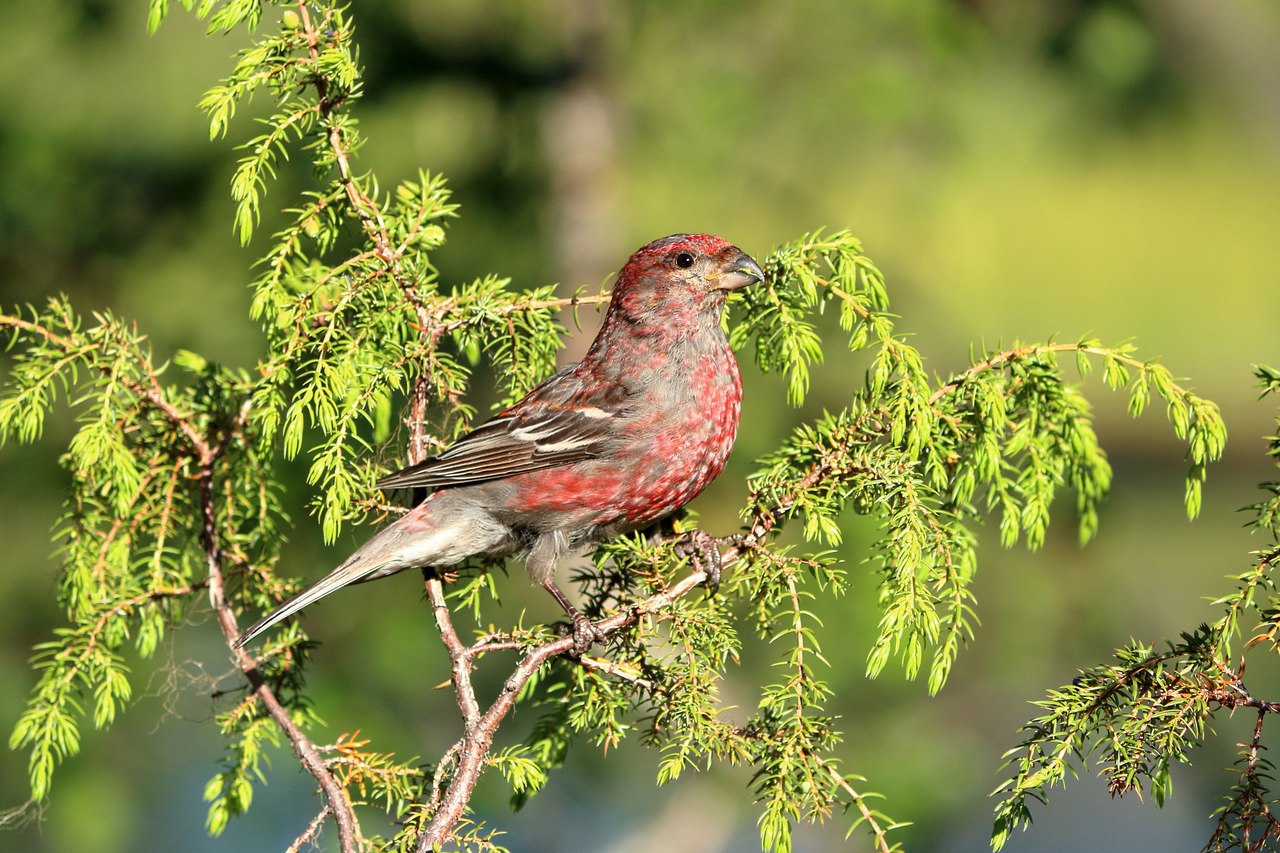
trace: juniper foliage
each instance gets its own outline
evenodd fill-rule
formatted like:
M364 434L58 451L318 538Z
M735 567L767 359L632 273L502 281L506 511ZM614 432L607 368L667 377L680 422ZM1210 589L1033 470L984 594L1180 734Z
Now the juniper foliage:
M1217 822L1204 851L1261 851L1280 847L1280 818L1272 811L1277 801L1272 791L1274 765L1265 755L1264 728L1269 715L1280 712L1280 703L1254 695L1244 678L1248 658L1280 652L1280 597L1273 574L1280 557L1280 483L1261 483L1264 499L1245 509L1251 512L1251 527L1268 542L1252 554L1251 566L1233 576L1237 588L1213 601L1221 616L1154 645L1134 642L1116 651L1112 662L1092 667L1035 703L1044 712L1025 725L1026 739L1005 755L1014 775L1001 784L992 841L997 850L1005 844L1013 830L1031 823L1030 801L1046 801L1047 793L1094 758L1113 795L1147 791L1161 805L1172 792L1171 766L1189 761L1189 753L1204 741L1216 718L1241 710L1255 714L1251 738L1239 744L1235 781L1215 815ZM1255 372L1264 396L1280 392L1280 372L1260 365ZM1269 439L1268 454L1280 461L1280 435Z
M1179 384L1165 367L1099 341L1021 343L976 354L969 369L942 380L928 375L919 352L897 331L883 276L849 232L821 230L784 244L763 259L769 282L732 298L731 344L787 379L788 402L802 403L825 346L865 353L866 381L850 389L846 406L796 430L756 465L740 529L714 540L732 566L719 596L691 595L706 571L667 537L627 536L598 550L594 570L576 577L589 613L610 636L602 657L565 658L566 641L544 625L486 626L465 642L454 627L493 595L492 573L467 571L447 592L428 581L432 612L448 649L464 738L431 765L389 754L353 733L327 733L308 697L305 667L312 644L295 621L274 630L258 653L230 652L245 679L243 696L217 719L227 753L205 790L211 834L250 807L271 750L287 742L317 783L324 803L298 843L333 818L343 849L499 849L499 832L465 810L476 775L490 766L508 780L516 807L535 796L575 742L609 749L631 737L655 749L659 784L718 761L750 766L763 849L789 852L793 825L846 813L879 851L894 850L893 823L842 761L821 644L829 640L810 603L846 591L849 555L841 552L841 518L852 511L878 518L879 632L865 667L874 678L893 660L936 693L974 630L975 525L992 517L1006 545L1041 546L1056 496L1071 491L1082 540L1094 535L1111 472L1092 428L1089 404L1061 361L1127 395L1134 416L1157 400L1188 448L1187 512L1196 515L1207 464L1221 454L1226 431L1216 408ZM108 727L126 705L137 677L122 662L128 645L146 660L195 608L211 607L229 643L240 620L271 608L299 585L279 563L282 460L303 455L325 537L390 512L373 487L398 410L410 425L408 456L419 459L466 429L476 413L467 396L482 356L509 401L553 371L565 310L603 303L608 294L515 289L499 275L442 283L430 261L456 211L442 177L424 170L385 189L374 175L358 171L360 70L350 13L340 3L180 0L216 33L247 27L254 41L201 103L216 141L231 132L234 113L255 95L273 104L260 133L244 141L231 184L239 239L253 237L281 161L304 158L315 167L313 188L284 204L291 221L271 238L253 283L252 314L262 326L269 353L254 371L227 370L190 352L158 364L139 330L110 314L81 315L62 297L0 317L11 357L0 398L0 440L34 443L52 405L70 406L81 424L62 458L74 484L57 532L61 562L58 599L68 622L32 659L38 678L10 745L27 751L33 800L47 798L57 766L77 752L82 726ZM1022 798L1039 795L1085 747L1098 712L1142 699L1144 718L1169 721L1165 741L1116 743L1108 752L1122 788L1144 778L1166 791L1165 767L1203 733L1204 705L1187 715L1169 695L1170 680L1217 666L1240 613L1271 593L1268 565L1243 579L1229 623L1185 638L1166 653L1132 649L1122 658L1123 690L1113 668L1088 675L1038 724L999 818L1006 829L1028 820ZM751 711L725 708L719 693L747 631L775 647L778 663ZM1261 759L1248 756L1237 793L1222 813L1227 838L1257 813ZM502 697L482 708L471 685L472 669L514 652L517 660ZM493 732L515 702L537 710L540 720L522 744L493 749ZM390 838L359 831L359 815L374 809L400 822ZM834 313L844 340L822 340L817 318ZM172 4L151 0L149 26L158 28ZM777 536L788 525L800 529L800 544L780 545ZM1258 518L1275 530L1275 489Z

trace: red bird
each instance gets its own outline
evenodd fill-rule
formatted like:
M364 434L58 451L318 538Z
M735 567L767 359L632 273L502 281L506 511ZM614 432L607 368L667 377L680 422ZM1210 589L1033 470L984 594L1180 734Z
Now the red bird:
M721 325L726 293L765 279L754 259L718 236L677 234L652 242L634 253L619 273L603 325L581 363L565 366L516 403L438 455L379 480L378 487L424 489L431 493L415 508L379 532L329 574L303 590L243 633L234 644L240 648L279 621L342 587L409 569L449 567L475 555L502 556L523 553L529 575L556 599L573 621L576 646L584 652L597 638L594 628L554 584L553 572L562 554L586 549L617 534L644 528L674 512L701 492L723 470L738 430L741 396L740 372Z

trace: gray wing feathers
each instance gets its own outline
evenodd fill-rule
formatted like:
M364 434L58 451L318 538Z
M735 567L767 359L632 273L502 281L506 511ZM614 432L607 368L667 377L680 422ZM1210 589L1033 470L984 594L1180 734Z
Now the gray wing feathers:
M566 381L574 368L568 367L545 382L520 404L472 431L438 455L378 480L378 488L423 488L436 491L446 487L482 483L529 472L609 456L618 433L617 419L627 413L628 388L613 384L596 394L582 395L580 385ZM450 565L478 553L508 553L512 548L511 532L461 495L460 490L436 494L426 527L420 515L412 532L405 527L410 515L380 531L333 571L292 598L244 632L234 644L240 648L277 623L344 586L414 567ZM423 512L424 504L410 514Z
M567 465L607 455L614 432L613 414L595 406L550 408L528 415L507 415L487 422L438 455L380 479L377 483L378 488L438 488L488 481L546 468Z

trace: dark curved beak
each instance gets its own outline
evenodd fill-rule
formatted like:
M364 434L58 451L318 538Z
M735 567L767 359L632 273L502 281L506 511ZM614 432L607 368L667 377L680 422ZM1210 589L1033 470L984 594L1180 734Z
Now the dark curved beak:
M735 247L732 247L730 256L721 263L715 285L716 289L727 291L734 291L755 283L765 281L765 275L758 263L748 255Z

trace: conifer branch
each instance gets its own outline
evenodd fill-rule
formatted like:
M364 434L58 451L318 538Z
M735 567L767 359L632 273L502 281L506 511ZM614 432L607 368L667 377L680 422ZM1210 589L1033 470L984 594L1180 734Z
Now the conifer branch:
M466 724L453 770L445 794L416 841L415 850L424 853L437 849L452 837L453 830L466 808L475 785L487 761L496 731L528 683L548 661L572 651L575 640L569 635L537 646L526 651L504 683L498 695L482 713ZM688 574L665 591L654 595L623 611L617 612L593 623L600 635L607 637L635 623L644 616L661 612L675 601L698 589L706 580L706 572L696 571ZM473 657L484 647L468 647L446 641L454 667L455 689L459 683L457 674L460 667L466 674L462 681L469 685ZM473 692L466 692L458 698L465 718L475 698ZM437 614L448 608L437 608L431 592L433 608ZM451 633L453 627L449 624L441 633Z
M217 528L214 489L213 459L202 468L200 487L202 521L201 536L207 559L208 583L211 603L235 663L248 682L253 693L271 718L284 734L305 770L312 775L325 795L327 808L338 829L339 845L343 853L355 853L360 848L358 823L345 790L340 786L317 748L298 726L263 677L253 656L244 648L234 646L240 632L235 615L226 597L222 562L223 558Z
M874 849L879 853L890 853L897 848L888 839L888 831L901 827L904 824L895 824L887 827L882 825L876 812L867 805L866 797L853 788L851 783L833 764L819 756L815 756L815 763L827 773L832 784L846 795L849 801L858 811L861 821L866 823L872 834Z
M872 546L880 569L881 625L866 666L873 677L896 655L910 678L929 660L929 691L937 692L974 627L975 524L996 515L1004 543L1041 544L1056 494L1073 490L1082 539L1092 535L1111 476L1084 395L1065 378L1055 359L1074 351L1081 377L1099 363L1107 386L1127 393L1132 415L1158 399L1188 449L1187 510L1194 515L1207 464L1220 455L1225 434L1217 408L1174 380L1166 368L1096 341L1015 345L975 356L968 368L939 382L895 325L883 276L848 231L806 234L764 258L769 282L733 298L731 344L787 379L787 399L799 405L828 347L816 318L832 307L849 349L869 355L866 384L850 388L845 408L803 425L756 465L740 531L715 538L698 530L619 538L599 549L595 567L575 578L608 657L567 657L574 642L541 626L488 627L468 641L457 620L470 609L479 621L489 576L425 578L427 600L448 659L462 734L431 769L375 751L356 732L317 747L303 677L309 644L296 623L277 629L258 658L232 651L249 692L219 719L229 754L206 792L211 833L247 807L269 743L287 742L325 800L292 847L310 844L331 816L343 851L446 845L492 850L494 833L466 815L475 784L488 766L504 774L518 804L534 794L577 739L611 750L633 729L660 752L658 780L671 781L685 768L717 761L750 765L764 848L790 850L793 823L824 820L842 805L880 853L893 850L894 822L871 807L858 778L838 772L836 718L824 715L822 631L808 610L811 598L839 595L848 585L838 549L850 512L871 515L883 526ZM237 636L237 613L277 602L293 585L277 573L281 535L278 458L307 453L316 511L329 538L353 518L387 509L372 497L379 466L369 448L387 447L395 405L405 400L409 462L419 461L472 421L471 372L484 359L503 395L517 397L552 371L563 328L556 312L608 302L608 292L557 298L551 286L518 291L496 274L445 285L430 262L454 208L441 178L423 171L384 194L373 174L357 172L359 70L348 11L332 2L289 2L274 32L258 26L268 6L251 0L199 3L214 32L246 25L254 34L231 74L202 100L213 137L224 136L239 104L263 89L277 106L264 132L248 140L232 181L236 230L245 241L259 223L262 200L283 158L305 151L321 182L299 202L265 254L250 313L263 324L269 354L257 372L227 370L186 352L174 357L191 381L164 384L138 331L104 314L85 328L62 299L27 318L0 314L20 351L0 397L0 440L34 441L52 400L68 399L82 422L65 458L72 477L60 594L71 627L37 651L39 680L11 743L29 749L33 798L44 799L53 767L77 749L81 698L94 696L93 722L108 724L130 695L120 648L132 636L144 658L205 589L228 644ZM1242 575L1221 619L1159 651L1136 645L1047 699L1020 752L999 818L1002 833L1030 819L1022 799L1041 797L1090 743L1099 742L1112 791L1168 791L1167 768L1199 742L1214 711L1253 707L1259 718L1214 839L1256 848L1277 831L1268 800L1263 720L1280 706L1249 694L1227 651L1249 614L1259 618L1242 651L1276 643L1280 622L1270 550ZM739 652L742 611L758 635L782 651L747 720L720 700L719 683ZM717 599L693 595L708 579L699 554L672 547L674 539L695 534L735 570ZM542 714L524 744L495 751L494 738L518 701ZM356 810L376 801L403 826L395 841L363 836ZM476 667L501 663L515 657L497 697L478 696ZM1280 516L1279 487L1258 510L1258 525L1274 531ZM775 536L784 523L799 523L803 543L782 547ZM151 0L152 28L165 16L167 0ZM1280 390L1280 373L1263 371L1263 381Z
M115 374L103 364L98 369L111 379L118 382L137 397L165 415L169 422L185 435L196 453L197 461L202 463L209 458L211 451L208 443L193 424L190 414L182 412L168 400L159 385L157 376L148 359L136 358L136 368L148 378L145 384L127 376ZM7 327L36 335L61 349L67 359L85 359L87 349L99 349L99 344L82 340L73 331L67 336L58 335L44 325L26 320L14 315L0 314L0 327Z

